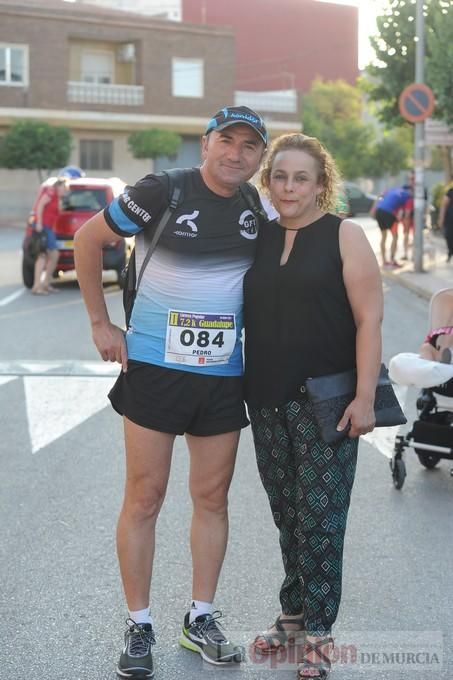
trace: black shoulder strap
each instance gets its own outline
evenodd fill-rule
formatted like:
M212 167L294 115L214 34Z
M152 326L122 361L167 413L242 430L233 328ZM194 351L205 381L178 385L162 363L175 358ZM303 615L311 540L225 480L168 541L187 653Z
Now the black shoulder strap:
M162 172L161 174L167 178L168 184L168 201L171 211L175 210L177 206L183 202L184 198L184 184L185 176L187 173L187 169L183 168L173 168Z
M144 272L149 261L160 237L169 219L171 214L178 206L182 202L184 194L184 179L185 169L177 168L161 172L167 177L168 183L168 204L158 223L144 259L138 276L136 282L135 289L137 292Z
M255 186L249 182L247 182L240 185L239 190L244 199L248 205L251 211L258 217L260 221L265 222L269 222L268 216L262 204L260 199L259 194Z

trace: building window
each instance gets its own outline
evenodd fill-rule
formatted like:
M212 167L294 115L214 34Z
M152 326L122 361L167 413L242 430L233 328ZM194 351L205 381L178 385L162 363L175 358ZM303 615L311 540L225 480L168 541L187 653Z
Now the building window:
M187 97L202 98L204 95L204 63L202 59L191 59L173 58L172 63L172 95L176 97Z
M5 44L0 43L0 85L12 85L21 86L28 85L28 46L25 45Z
M87 140L80 140L80 166L85 170L112 170L113 166L113 144L112 140L99 140L89 139Z
M110 84L114 82L114 56L112 52L94 51L87 51L82 53L81 62L81 74L83 82L101 84Z

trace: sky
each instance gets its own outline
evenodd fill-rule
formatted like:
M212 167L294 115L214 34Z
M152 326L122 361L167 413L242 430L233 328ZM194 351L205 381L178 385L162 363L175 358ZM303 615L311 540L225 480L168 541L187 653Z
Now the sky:
M331 2L337 4L356 5L359 9L359 68L362 69L372 60L374 54L369 44L369 36L376 33L376 28L375 19L381 12L383 7L388 5L387 0L317 0L324 2Z

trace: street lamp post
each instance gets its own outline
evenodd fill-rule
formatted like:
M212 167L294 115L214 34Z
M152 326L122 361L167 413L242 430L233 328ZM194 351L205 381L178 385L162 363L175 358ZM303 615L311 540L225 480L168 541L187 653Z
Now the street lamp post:
M414 202L414 246L413 250L414 262L414 270L417 272L423 272L423 234L425 205L424 182L425 138L425 122L415 122L414 143L415 183ZM415 83L424 83L424 27L423 0L416 0L416 48L415 71Z

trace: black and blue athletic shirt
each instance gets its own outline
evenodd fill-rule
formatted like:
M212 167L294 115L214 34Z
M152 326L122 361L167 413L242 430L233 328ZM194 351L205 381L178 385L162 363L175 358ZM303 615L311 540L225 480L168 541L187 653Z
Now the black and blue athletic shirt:
M143 275L126 335L129 358L161 366L214 375L238 376L242 374L243 278L254 258L257 233L257 220L239 192L227 199L212 192L205 184L197 167L186 171L184 179L184 200L171 215ZM168 190L166 176L148 175L133 186L127 186L124 192L105 209L105 219L112 230L121 235L136 237L136 267L139 272L147 249L144 235L147 231L148 243L168 203Z

